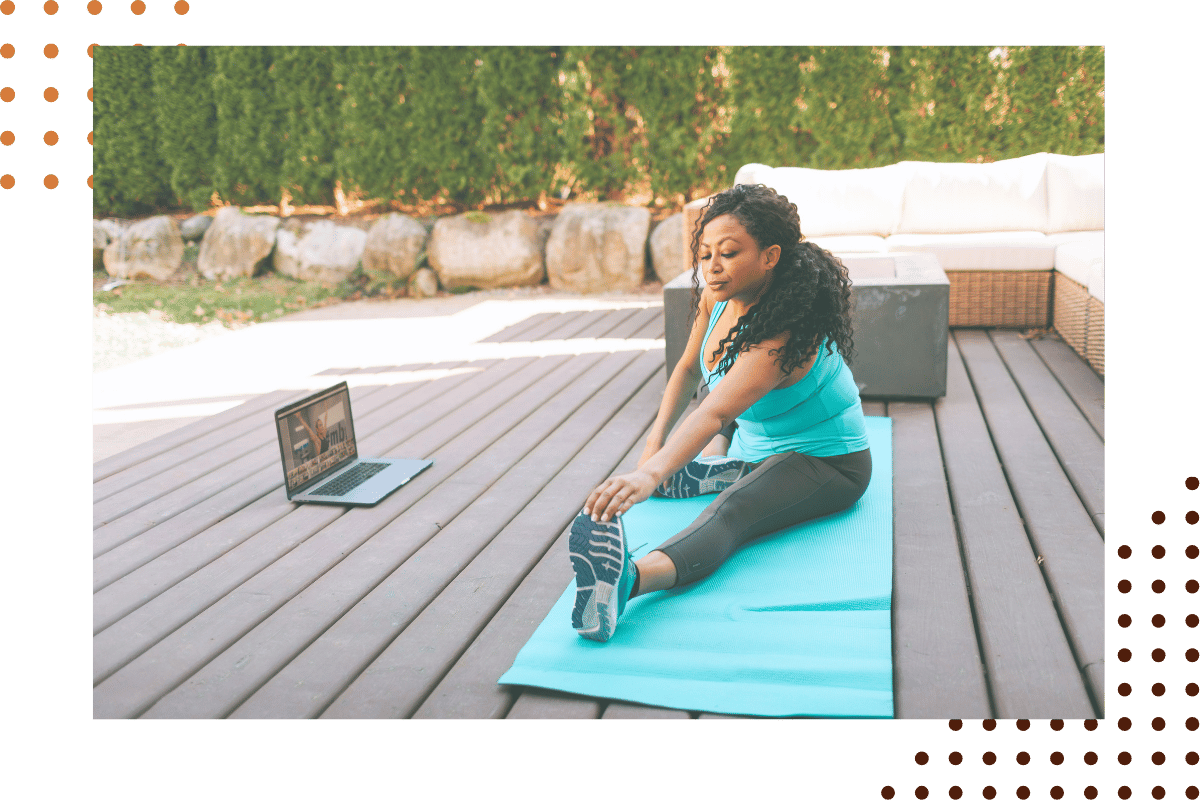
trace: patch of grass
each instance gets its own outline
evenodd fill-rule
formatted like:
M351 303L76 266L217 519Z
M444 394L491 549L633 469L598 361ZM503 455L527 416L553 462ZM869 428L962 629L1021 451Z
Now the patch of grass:
M168 282L132 281L109 291L99 291L111 278L103 271L94 271L93 304L113 313L159 311L165 319L178 323L205 323L217 319L228 327L275 319L287 313L339 302L345 298L344 287L331 288L319 283L297 281L274 273L252 278L244 277L221 281L207 281L194 274L189 280Z

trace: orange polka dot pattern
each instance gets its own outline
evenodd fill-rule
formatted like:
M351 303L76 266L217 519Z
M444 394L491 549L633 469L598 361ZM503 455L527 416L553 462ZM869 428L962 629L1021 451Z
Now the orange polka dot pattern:
M53 33L39 41L32 41L18 37L19 23L29 19L29 13L57 19L71 17L71 13L79 13L78 7L65 10L59 0L19 2L15 0L0 0L0 14L12 18L12 24L5 29L9 41L0 40L0 61L12 61L20 56L26 59L39 48L44 59L51 61L59 60L62 53L62 43L71 48L78 46L64 41L45 41L57 36ZM30 139L28 134L41 135L43 145L55 149L62 141L60 130L22 131L19 126L13 124L13 130L0 131L0 143L6 148L13 148L13 157L18 159L23 146L17 144L18 134L23 134L23 145L29 147ZM129 5L131 16L150 18L155 4L141 0L132 0ZM191 11L191 3L184 0L162 0L163 9L169 6L175 17L182 17ZM11 191L17 186L19 169L0 175L0 190ZM57 86L46 86L42 92L42 100L47 103L59 103L63 94ZM17 102L17 89L10 85L0 86L0 102L10 104ZM88 0L82 9L92 17L100 16L104 9L103 0ZM60 176L52 172L40 176L41 185L51 191L58 189ZM89 60L94 58L96 42L86 45ZM29 109L18 104L11 109L15 112L29 114ZM91 131L85 134L89 146L95 146ZM85 179L91 189L94 177L90 173ZM88 88L88 102L94 102L94 92ZM28 177L38 181L37 175ZM27 192L30 184L23 184Z
M975 727L957 719L947 721L954 740L941 754L927 745L915 755L914 785L906 789L887 784L880 789L880 797L928 796L926 785L934 782L933 769L949 769L955 784L945 791L950 798L999 796L996 787L987 783L988 767L1009 765L996 779L1012 777L1021 784L1007 791L1020 800L1036 797L1060 798L1081 796L1088 800L1103 796L1123 798L1149 797L1161 800L1169 796L1200 800L1200 776L1189 776L1173 787L1167 784L1176 773L1119 771L1138 762L1158 767L1173 764L1200 765L1200 748L1179 734L1200 731L1200 710L1178 703L1150 705L1154 698L1166 698L1176 693L1192 698L1200 696L1200 683L1170 684L1170 674L1153 669L1157 665L1200 662L1200 649L1181 639L1175 626L1200 627L1200 615L1183 611L1173 615L1170 606L1149 609L1150 614L1125 605L1134 597L1162 597L1171 587L1172 580L1154 577L1139 580L1118 576L1114 582L1119 593L1112 603L1117 630L1141 629L1157 635L1137 649L1122 645L1117 651L1116 695L1123 699L1109 698L1108 721L1016 720L1014 726L1017 736L1045 724L1043 731L1063 737L1048 752L1038 756L1033 747L1022 747L1019 738L1007 756L1002 753L1003 739L987 738L1007 723L984 719ZM1149 524L1134 544L1121 544L1114 549L1120 567L1136 563L1155 565L1176 558L1200 558L1200 547L1179 539L1190 534L1188 526L1200 523L1200 478L1191 475L1184 480L1186 505L1154 509L1145 518ZM962 777L980 775L961 771L970 763L983 765L981 778L964 790ZM1098 736L1089 741L1088 733L1099 731L1104 724L1114 736L1108 739ZM1200 581L1189 577L1183 587L1189 593L1200 591ZM1158 530L1165 536L1161 542L1145 543L1145 536ZM1145 703L1151 714L1135 717L1135 703ZM1038 772L1033 764L1049 764L1050 772ZM1158 732L1172 734L1167 738L1155 738ZM1104 753L1106 742L1116 745ZM1144 775L1148 782L1134 785ZM974 732L960 741L963 732ZM1149 680L1138 681L1139 672ZM1104 769L1116 764L1116 772Z

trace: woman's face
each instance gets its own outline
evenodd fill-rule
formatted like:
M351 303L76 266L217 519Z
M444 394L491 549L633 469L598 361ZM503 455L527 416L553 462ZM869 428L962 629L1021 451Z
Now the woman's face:
M780 248L775 244L761 251L756 242L735 217L725 214L711 220L702 231L698 255L704 281L718 302L736 299L747 307L754 303L767 283L780 254Z

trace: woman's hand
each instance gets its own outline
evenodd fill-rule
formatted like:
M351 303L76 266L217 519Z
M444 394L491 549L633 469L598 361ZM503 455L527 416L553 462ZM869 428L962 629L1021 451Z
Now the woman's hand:
M658 484L652 475L640 470L625 474L611 477L597 487L589 496L584 507L584 513L589 514L593 520L607 522L613 517L621 515L635 504L649 498Z

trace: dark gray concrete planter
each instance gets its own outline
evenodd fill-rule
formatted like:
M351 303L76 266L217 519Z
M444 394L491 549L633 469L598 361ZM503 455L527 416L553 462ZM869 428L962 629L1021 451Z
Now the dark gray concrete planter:
M875 255L859 254L840 256L851 276L853 305L852 316L856 354L851 369L862 396L872 398L931 398L944 396L946 389L949 301L949 281L934 255L916 253ZM681 356L687 342L691 297L691 271L686 271L664 287L665 351L668 374Z

